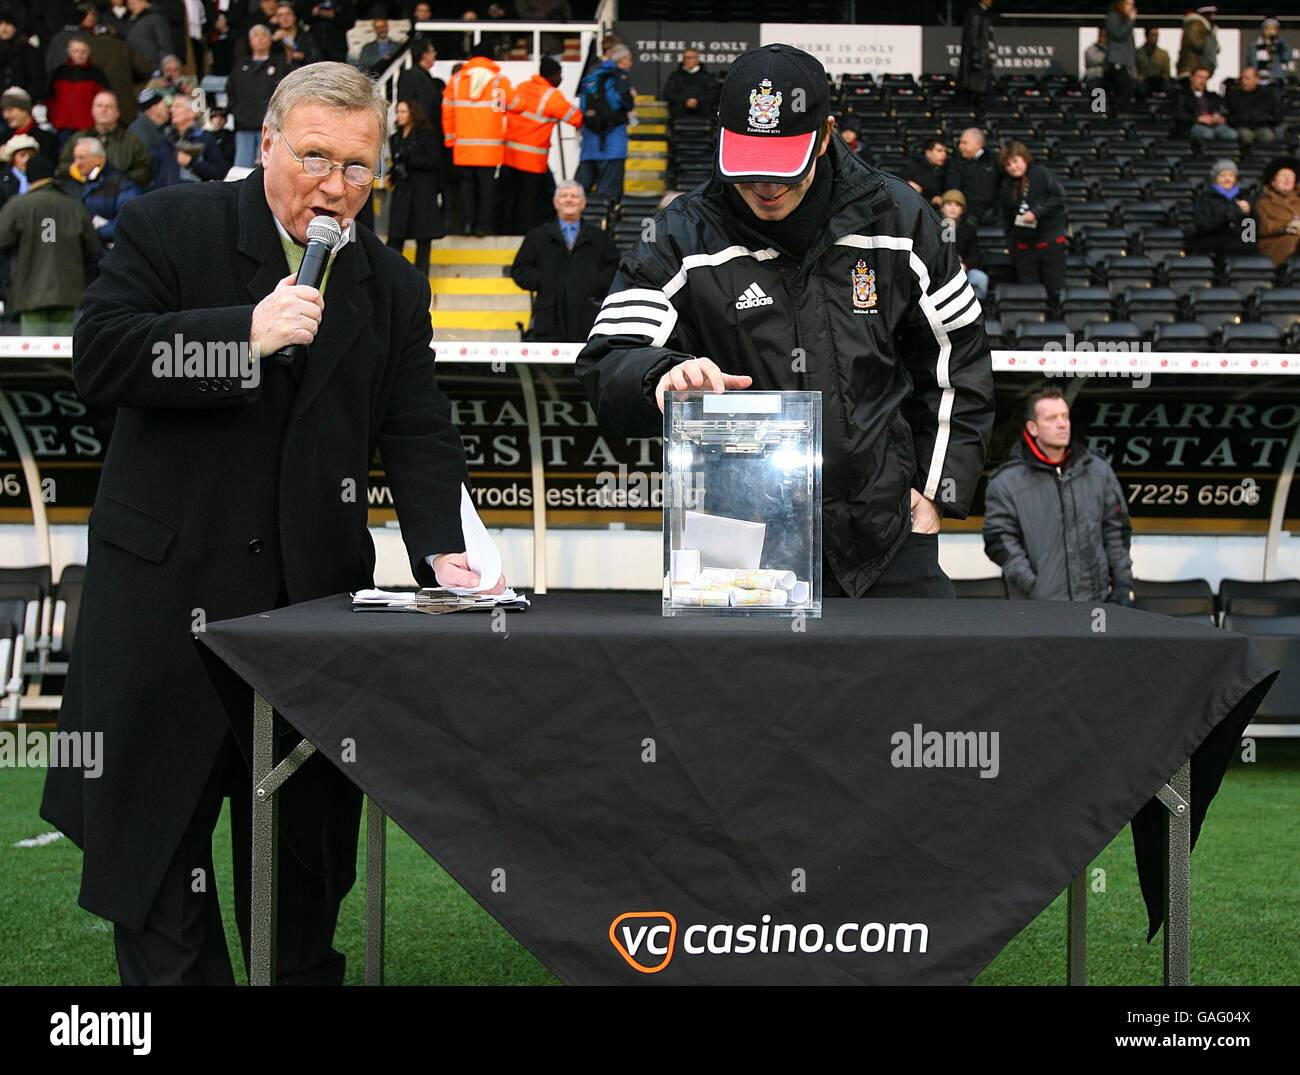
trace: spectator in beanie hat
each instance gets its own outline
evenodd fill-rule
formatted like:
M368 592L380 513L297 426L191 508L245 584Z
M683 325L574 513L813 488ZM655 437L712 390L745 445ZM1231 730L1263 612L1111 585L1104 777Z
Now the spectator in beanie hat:
M28 135L35 139L39 147L39 153L53 164L57 163L59 152L59 143L58 136L37 126L32 113L33 100L30 94L20 86L11 86L0 95L0 113L10 130L10 137L22 134Z

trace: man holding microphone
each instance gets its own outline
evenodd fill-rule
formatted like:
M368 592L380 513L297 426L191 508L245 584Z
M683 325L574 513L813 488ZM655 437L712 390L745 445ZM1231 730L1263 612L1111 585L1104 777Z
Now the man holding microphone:
M206 675L191 636L212 622L372 585L375 552L367 527L367 476L377 447L383 458L413 570L419 583L474 588L460 523L466 462L448 402L435 384L427 281L355 220L369 194L383 144L387 106L364 75L343 63L320 63L293 72L279 84L266 112L258 168L238 184L186 184L129 202L117 221L115 247L87 296L75 335L73 372L77 389L90 405L116 409L115 424L91 519L84 600L60 721L61 730L103 733L103 774L95 781L52 767L41 812L85 851L79 904L112 921L123 984L220 984L233 982L212 871L211 835L225 795L231 796L236 916L246 953L249 935L251 695L228 670ZM281 808L279 981L335 985L343 980L343 957L331 945L340 903L353 881L362 794L319 754L296 775ZM310 223L320 216L336 222L342 233L317 288L296 284ZM233 350L249 359L243 376L213 366L212 357Z
M649 235L624 258L576 366L603 428L628 436L661 433L664 395L669 390L820 390L823 402L823 502L824 590L827 596L952 597L953 587L937 562L940 516L965 517L975 492L994 416L991 360L978 303L937 216L908 185L859 161L835 134L825 71L815 58L787 44L754 48L735 61L722 88L718 153L712 181L677 199L656 217Z

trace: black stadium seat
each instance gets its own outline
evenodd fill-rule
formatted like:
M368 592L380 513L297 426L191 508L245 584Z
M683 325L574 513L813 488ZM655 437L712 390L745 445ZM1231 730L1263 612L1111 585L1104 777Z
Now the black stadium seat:
M1130 288L1149 286L1156 279L1156 266L1150 257L1135 255L1108 255L1102 261L1102 275L1112 296Z
M1209 287L1190 291L1187 296L1187 308L1190 318L1213 329L1220 329L1224 324L1239 322L1244 319L1245 307L1244 297L1238 289L1231 287Z
M1229 323L1222 327L1219 337L1219 348L1226 353L1246 353L1253 352L1274 353L1283 350L1284 342L1284 334L1277 326L1269 323Z
M1270 258L1258 255L1242 255L1228 258L1226 262L1225 282L1247 294L1259 285L1271 285L1275 282L1276 268Z
M1158 324L1171 324L1179 319L1179 298L1172 289L1164 287L1146 288L1136 287L1125 289L1121 297L1119 308L1124 319L1137 324L1146 335L1150 335L1154 326Z
M1300 598L1300 578L1290 578L1262 581L1230 579L1225 578L1221 581L1218 593L1218 605L1221 611L1227 612L1232 610L1237 599L1246 598L1284 598L1293 599Z
M1003 283L996 288L996 303L1000 318L1007 324L1015 324L1024 320L1046 321L1049 308L1049 301L1046 289L1042 284L1033 284Z
M1033 350L1044 348L1049 343L1054 344L1058 350L1069 346L1073 333L1069 325L1062 321L1051 321L1039 323L1028 321L1022 321L1017 324L1016 331L1017 346L1022 349Z
M1083 324L1083 338L1086 342L1096 345L1103 345L1100 349L1105 349L1104 345L1111 345L1113 349L1139 350L1143 339L1143 329L1133 321L1114 321L1088 321ZM1122 348L1113 346L1122 344Z
M1211 350L1212 332L1210 328L1200 323L1181 323L1155 324L1152 331L1152 349L1157 352L1194 352Z
M1103 287L1067 287L1062 290L1059 303L1061 320L1067 323L1076 334L1081 332L1085 322L1110 320L1112 313L1112 299L1110 291Z
M1300 323L1300 287L1278 287L1260 291L1254 297L1251 316L1255 320L1272 324L1285 332L1291 331L1294 326Z

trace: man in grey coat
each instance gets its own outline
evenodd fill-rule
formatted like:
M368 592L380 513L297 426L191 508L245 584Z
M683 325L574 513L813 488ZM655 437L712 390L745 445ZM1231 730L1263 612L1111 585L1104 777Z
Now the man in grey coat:
M1024 433L1009 459L991 475L987 489L983 532L986 554L1002 568L1009 596L1014 599L1106 601L1132 605L1131 524L1122 488L1107 460L1072 439L1069 407L1059 387L1049 385L1028 397Z

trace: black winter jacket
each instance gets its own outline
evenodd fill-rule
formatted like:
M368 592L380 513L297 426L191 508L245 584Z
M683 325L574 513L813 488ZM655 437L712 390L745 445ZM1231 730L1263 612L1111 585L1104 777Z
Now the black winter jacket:
M983 532L986 554L1002 568L1009 596L1015 599L1102 601L1110 599L1129 605L1133 576L1130 556L1131 522L1121 486L1108 461L1078 443L1073 443L1064 467L1056 467L1037 457L1023 436L1010 458L993 473L987 486Z
M603 428L624 435L660 435L663 423L653 392L667 369L694 356L709 356L726 372L751 375L758 390L817 390L823 393L823 539L825 559L848 594L863 595L880 575L909 532L910 490L915 487L950 517L965 517L978 482L994 414L991 360L980 307L935 212L905 183L862 162L834 135L827 156L834 177L827 218L804 258L797 260L774 247L747 222L732 214L718 175L655 216L653 242L641 241L625 256L576 367ZM749 289L761 290L771 303L742 302Z

